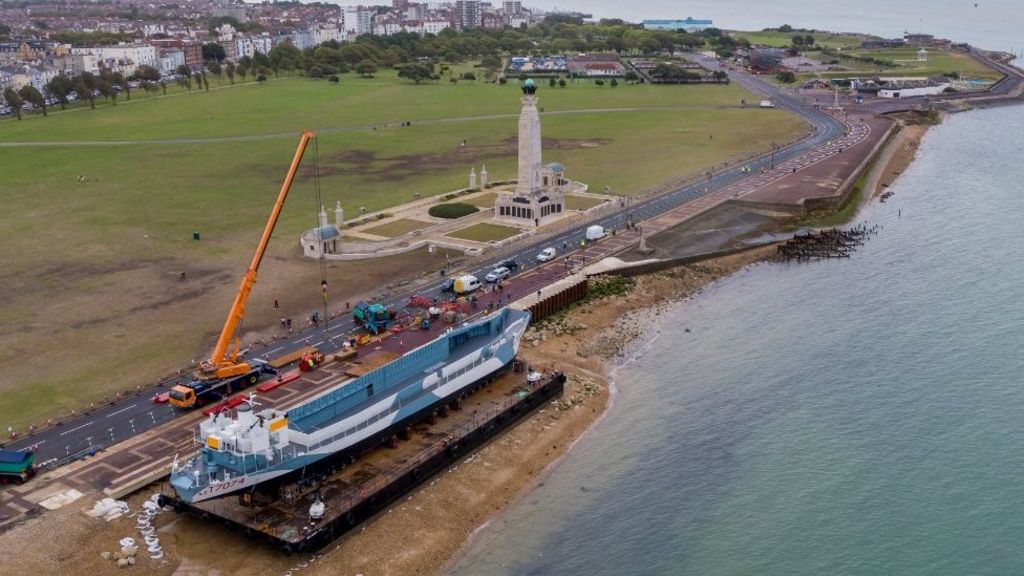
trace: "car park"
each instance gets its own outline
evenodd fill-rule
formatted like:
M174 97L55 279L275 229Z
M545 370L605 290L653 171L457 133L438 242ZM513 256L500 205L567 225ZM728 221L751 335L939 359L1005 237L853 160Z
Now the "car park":
M511 272L508 268L504 267L498 267L490 272L485 276L485 280L490 283L495 283L499 281L507 279L511 276Z
M552 260L557 255L555 248L549 247L544 249L539 253L537 254L536 259L539 262L546 262Z

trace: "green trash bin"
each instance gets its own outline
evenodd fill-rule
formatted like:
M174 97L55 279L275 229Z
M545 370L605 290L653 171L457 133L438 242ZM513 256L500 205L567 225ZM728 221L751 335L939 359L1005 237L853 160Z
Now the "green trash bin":
M192 232L192 236L193 240L197 241L200 240L200 232L196 230Z

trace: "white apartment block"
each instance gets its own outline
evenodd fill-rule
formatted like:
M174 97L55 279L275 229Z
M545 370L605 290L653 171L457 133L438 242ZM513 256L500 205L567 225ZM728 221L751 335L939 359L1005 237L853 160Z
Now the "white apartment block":
M346 6L342 14L343 18L342 22L345 35L360 35L373 33L371 27L373 12L366 10L362 10L354 6Z
M158 69L162 75L166 75L174 73L180 66L185 65L185 58L184 51L180 49L170 49L161 51L158 60L159 64Z
M128 74L134 73L136 67L140 65L147 65L159 69L159 63L155 47L147 44L129 44L124 43L116 45L88 47L71 47L71 54L91 54L95 56L102 67Z
M451 23L445 19L427 19L422 22L423 27L422 32L424 34L432 34L437 35L443 30L451 27Z
M330 23L319 23L314 25L311 29L314 45L319 45L329 41L343 42L343 35L341 23Z

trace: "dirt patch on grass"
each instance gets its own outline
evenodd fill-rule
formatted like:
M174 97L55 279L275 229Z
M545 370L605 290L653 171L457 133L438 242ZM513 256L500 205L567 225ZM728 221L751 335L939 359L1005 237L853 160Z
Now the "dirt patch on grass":
M349 150L320 159L320 173L323 177L360 175L388 181L400 181L430 173L444 172L454 167L462 167L496 159L516 156L518 148L518 140L514 136L498 142L486 144L468 144L428 154L385 156L367 150ZM610 143L611 139L566 139L544 138L542 143L544 150L572 150L596 148ZM313 171L299 172L298 180L306 180L313 178Z

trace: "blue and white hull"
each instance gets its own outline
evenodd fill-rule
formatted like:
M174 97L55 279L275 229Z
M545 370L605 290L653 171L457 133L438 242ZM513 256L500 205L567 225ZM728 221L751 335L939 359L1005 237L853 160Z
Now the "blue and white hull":
M171 482L180 500L193 503L246 491L313 466L348 456L378 442L385 435L415 420L418 415L428 413L441 403L458 397L461 392L503 370L514 358L529 322L529 313L506 308L477 321L455 329L362 377L342 384L290 410L287 414L266 410L254 415L250 407L242 405L235 419L214 416L200 425L200 432L204 445L201 454L182 467L172 470Z

